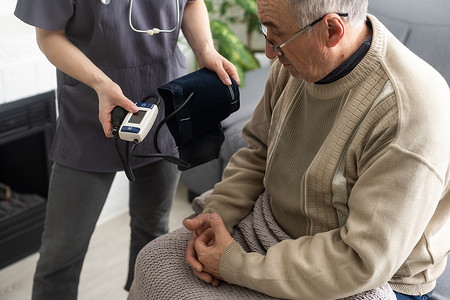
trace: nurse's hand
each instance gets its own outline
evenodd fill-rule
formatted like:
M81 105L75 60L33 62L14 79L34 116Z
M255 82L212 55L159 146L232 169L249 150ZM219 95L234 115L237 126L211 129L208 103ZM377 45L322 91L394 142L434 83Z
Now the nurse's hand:
M126 97L124 95L120 87L115 83L111 80L107 80L103 82L95 87L98 96L99 102L99 120L102 126L106 137L112 137L112 130L113 126L111 116L111 112L116 106L120 106L129 112L135 113L139 110L135 103L134 103Z
M200 68L205 67L217 73L218 76L225 85L231 85L231 81L228 76L230 76L236 81L239 86L240 84L240 80L237 69L233 64L220 54L219 54L215 48L207 48L209 49L204 49L201 53L197 55L198 62Z
M239 85L240 82L239 76L236 67L230 62L216 51L212 38L208 14L207 8L203 0L196 1L187 1L184 11L182 23L182 28L184 35L195 55L199 63L200 68L205 67L216 72L224 84L231 85L230 75Z

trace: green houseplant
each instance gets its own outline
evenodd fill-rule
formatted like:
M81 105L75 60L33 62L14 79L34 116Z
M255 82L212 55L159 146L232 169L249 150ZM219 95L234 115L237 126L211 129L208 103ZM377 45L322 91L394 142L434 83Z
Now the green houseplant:
M251 50L251 39L252 33L256 31L259 27L259 21L257 15L257 11L256 0L204 0L210 15L210 23L212 34L217 50L220 53L236 66L238 70L242 85L244 84L245 72L259 67L259 64L254 54ZM235 24L240 23L246 27L247 39L246 43L242 42L230 28L227 23Z

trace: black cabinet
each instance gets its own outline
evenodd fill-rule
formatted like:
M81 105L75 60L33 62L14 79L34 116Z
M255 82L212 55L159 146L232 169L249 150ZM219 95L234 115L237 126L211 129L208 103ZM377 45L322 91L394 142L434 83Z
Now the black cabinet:
M11 205L7 207L8 203L3 203L3 209L7 208L0 218L0 269L38 250L42 233L45 216L45 202L47 195L51 164L48 158L49 151L56 127L56 116L55 91L45 93L0 105L0 182L10 187L12 192L18 197L34 200L24 206L11 209Z

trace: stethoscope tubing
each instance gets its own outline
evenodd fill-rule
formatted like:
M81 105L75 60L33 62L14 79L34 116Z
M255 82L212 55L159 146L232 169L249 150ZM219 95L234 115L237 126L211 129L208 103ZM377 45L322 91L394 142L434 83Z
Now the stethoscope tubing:
M180 21L180 19L179 0L175 0L176 2L177 19L176 24L173 29L162 29L156 28L144 30L135 28L132 23L132 10L133 0L130 0L129 10L129 14L128 18L129 20L129 24L132 30L139 33L145 33L149 35L152 35L160 33L168 33L173 32L179 27ZM100 0L104 5L108 5L110 2L110 0Z

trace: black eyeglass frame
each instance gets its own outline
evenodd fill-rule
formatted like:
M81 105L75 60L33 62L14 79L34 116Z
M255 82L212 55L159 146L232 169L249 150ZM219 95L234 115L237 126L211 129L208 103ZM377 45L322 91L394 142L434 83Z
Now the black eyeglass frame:
M317 23L319 22L328 15L331 13L327 13L310 24L306 26L298 32L292 36L284 42L278 46L275 46L272 42L267 39L267 27L262 24L261 25L261 31L265 38L266 43L276 52L279 57L283 56L284 54L281 49L283 47L295 39L303 33L308 29L313 26ZM348 13L335 13L339 16L344 17L348 17Z

